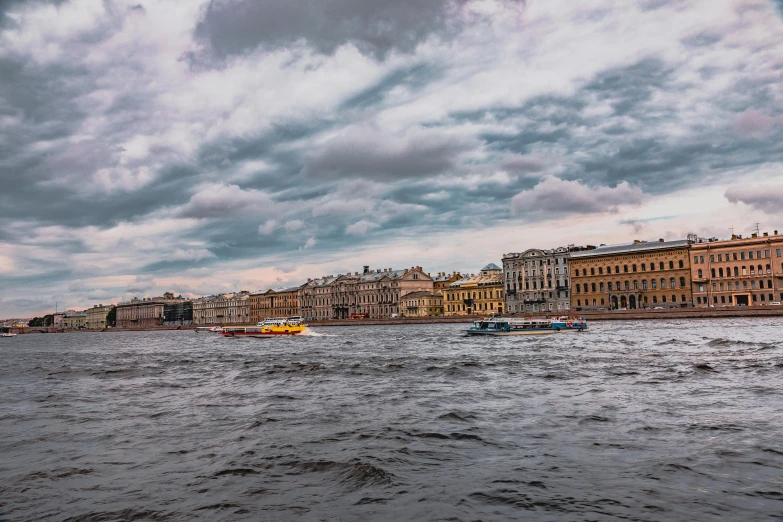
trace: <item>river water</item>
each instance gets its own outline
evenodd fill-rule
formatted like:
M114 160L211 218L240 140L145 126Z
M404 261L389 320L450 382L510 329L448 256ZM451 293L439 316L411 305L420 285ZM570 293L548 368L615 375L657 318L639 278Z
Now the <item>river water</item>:
M780 319L595 322L589 332L536 337L470 338L461 334L467 325L368 326L319 328L316 335L290 339L229 339L186 331L26 335L0 342L0 520L551 520L783 520L783 348Z

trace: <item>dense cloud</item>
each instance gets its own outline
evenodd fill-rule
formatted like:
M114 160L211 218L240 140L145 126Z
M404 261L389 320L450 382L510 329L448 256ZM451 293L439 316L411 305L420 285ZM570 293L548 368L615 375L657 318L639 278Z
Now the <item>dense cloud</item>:
M303 41L320 53L331 54L340 46L350 42L362 52L382 60L390 51L411 52L431 35L453 35L465 21L462 11L468 0L398 0L391 2L377 2L362 0L330 0L298 1L280 0L211 0L204 6L202 16L195 30L196 38L208 45L209 50L220 57L244 53L263 45L270 49L289 47Z
M616 239L686 219L677 235L699 223L707 232L729 213L750 222L749 211L779 216L783 158L783 7L779 0L642 0L623 4L594 0L570 4L505 0L403 1L329 0L307 2L214 0L204 3L120 0L77 2L40 1L0 3L0 288L0 316L38 312L56 300L78 306L170 290L192 294L294 284L325 271L355 270L362 264L463 263L449 268L468 271L497 260L503 249L553 245L523 244L473 248L472 230L499 228L516 235L580 215L580 225L610 219Z

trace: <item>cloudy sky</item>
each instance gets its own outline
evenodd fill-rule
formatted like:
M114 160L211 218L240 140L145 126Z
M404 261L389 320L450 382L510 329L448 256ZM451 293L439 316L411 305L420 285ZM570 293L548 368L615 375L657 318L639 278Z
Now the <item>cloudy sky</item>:
M32 315L66 307L76 308L170 291L190 295L298 284L308 277L374 268L423 266L425 270L474 272L508 252L570 244L616 243L635 239L682 238L689 232L718 237L749 232L756 221L769 232L783 225L783 0L394 0L212 0L204 3L173 0L2 1L0 11L0 317Z

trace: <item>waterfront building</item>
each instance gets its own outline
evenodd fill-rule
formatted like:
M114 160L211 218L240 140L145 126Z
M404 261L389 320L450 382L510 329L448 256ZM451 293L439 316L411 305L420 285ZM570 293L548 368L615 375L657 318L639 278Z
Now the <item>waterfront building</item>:
M166 326L176 326L189 325L193 324L193 300L180 298L178 300L166 302L164 306L163 317L163 324Z
M260 292L254 293L249 295L250 317L250 323L255 324L268 318L283 317L290 317L299 314L299 286L275 290L271 289L264 292Z
M404 310L405 317L421 317L442 316L444 313L443 300L443 296L441 292L431 291L417 291L406 294L403 298L405 303Z
M696 306L744 306L763 305L773 302L783 302L783 236L776 230L772 236L765 232L761 235L755 234L745 238L734 234L730 240L698 239L691 246L691 266L692 290Z
M690 242L686 240L666 241L662 239L654 242L638 241L628 244L606 246L570 253L571 291L571 307L583 310L598 309L674 307L692 306L691 271L689 252Z
M56 328L63 328L63 319L66 314L64 313L66 312L58 312L60 313L55 313L53 316L53 326Z
M444 291L444 315L467 315L477 313L485 315L492 313L502 313L504 309L503 270L493 263L489 263L476 275L466 276L448 286Z
M113 307L112 305L103 306L102 303L91 308L86 311L86 322L85 327L89 329L101 329L106 328L107 324L106 319Z
M450 275L445 272L439 272L433 279L433 291L442 293L445 289L453 283L463 278L459 272L454 272Z
M86 328L87 316L87 312L81 311L83 312L73 312L66 314L63 318L63 328L70 329L75 329Z
M193 324L198 325L213 325L246 324L250 324L250 292L244 290L239 292L227 293L204 297L193 300Z
M571 306L569 264L570 253L586 250L593 247L579 247L570 245L551 249L529 249L520 253L511 253L503 255L503 277L505 284L505 309L507 313L567 311Z
M116 326L119 328L146 328L165 325L166 316L165 312L168 305L187 302L182 296L176 297L171 293L167 291L163 296L157 297L144 298L140 299L135 297L129 301L119 303L116 308Z
M400 298L414 291L433 291L433 279L418 266L400 270L384 269L370 270L367 265L361 273L357 272L327 276L309 281L299 289L299 297L300 315L306 318L317 319L346 319L359 314L374 318L385 318L399 316L404 305Z

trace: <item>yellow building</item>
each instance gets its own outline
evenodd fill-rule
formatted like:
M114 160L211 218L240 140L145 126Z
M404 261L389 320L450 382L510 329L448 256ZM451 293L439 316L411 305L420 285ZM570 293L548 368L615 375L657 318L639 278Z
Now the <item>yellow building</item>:
M86 320L85 327L89 329L102 329L107 327L107 317L113 306L106 306L99 304L86 311Z
M400 298L404 303L404 314L408 317L417 317L440 316L444 314L443 300L443 296L440 292L422 291L417 291L406 294Z
M75 312L70 314L65 315L63 319L63 327L67 329L72 329L85 328L87 316L86 312Z
M290 288L276 290L270 289L261 293L250 294L249 300L250 304L250 320L253 325L268 318L289 317L299 315L299 291L300 287L292 287Z
M501 314L504 308L503 270L492 262L481 270L478 275L467 276L449 285L444 291L444 315L457 315L480 314L485 315L494 313Z

